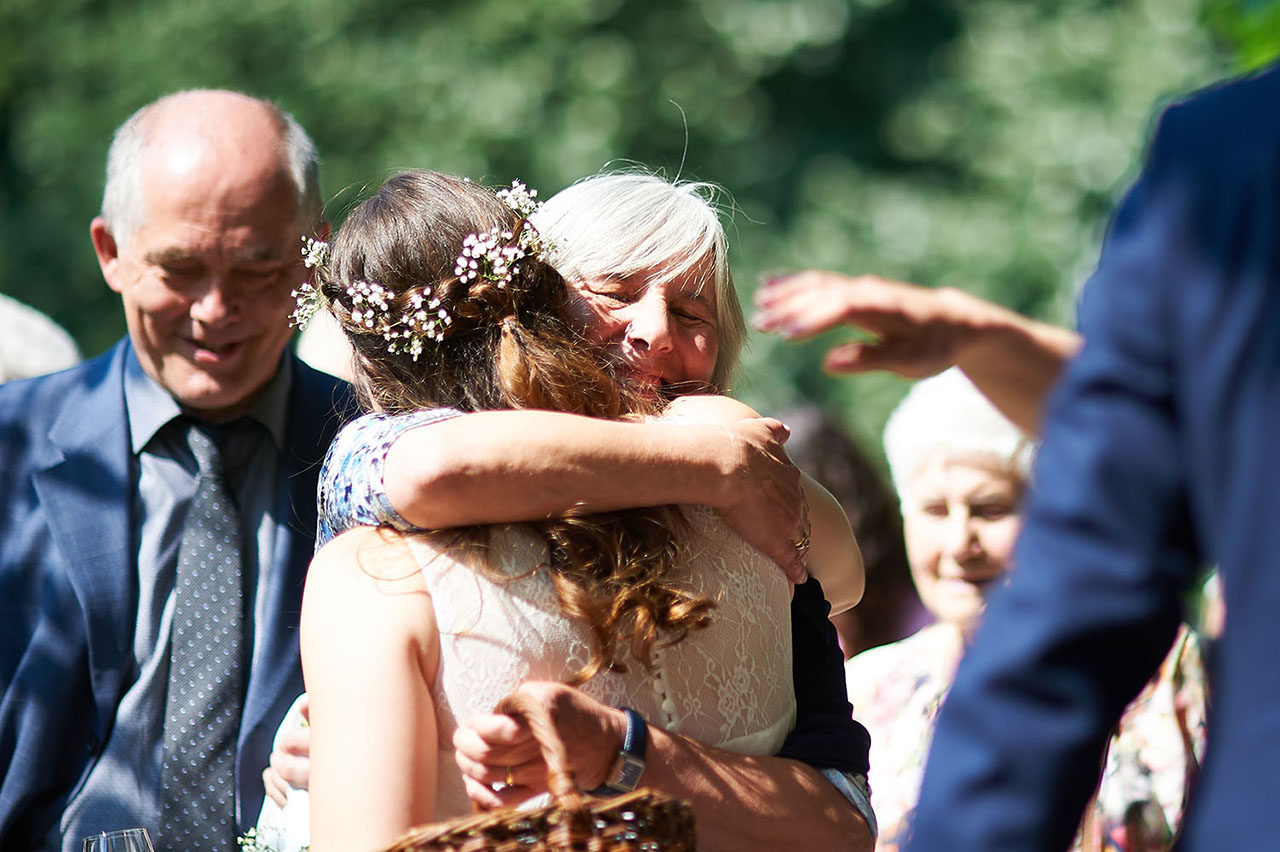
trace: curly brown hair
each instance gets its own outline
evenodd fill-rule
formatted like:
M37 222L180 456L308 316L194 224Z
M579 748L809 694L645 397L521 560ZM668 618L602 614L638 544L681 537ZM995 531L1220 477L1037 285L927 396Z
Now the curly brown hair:
M317 270L316 285L353 346L356 389L366 407L394 414L439 406L471 411L536 408L613 419L654 412L654 403L620 385L603 360L564 316L569 292L559 272L530 254L518 263L512 281L503 285L483 275L464 281L454 267L466 237L495 228L503 234L518 234L525 222L492 191L462 178L416 169L394 175L352 212L333 240L327 265ZM623 668L623 643L646 668L652 664L652 649L659 639L674 642L707 625L714 602L688 590L673 579L682 519L675 507L653 507L525 524L547 542L552 577L563 613L586 623L594 639L593 655L573 681L579 684L605 668ZM428 340L416 356L400 346L394 352L382 332L351 316L358 308L347 291L354 282L375 282L386 292L389 316L408 315L425 294L438 300L452 320L441 340ZM483 558L487 527L421 533L437 545L464 556L472 566L493 573Z

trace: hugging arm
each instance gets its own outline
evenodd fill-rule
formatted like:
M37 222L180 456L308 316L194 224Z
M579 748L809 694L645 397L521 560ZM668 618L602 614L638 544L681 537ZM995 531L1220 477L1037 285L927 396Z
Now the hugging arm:
M792 581L804 580L804 562L794 546L806 522L800 475L782 449L788 433L784 425L770 418L750 418L726 424L613 421L547 411L503 410L444 417L435 412L420 426L414 415L394 418L371 414L345 430L329 457L352 460L340 467L327 465L322 477L322 531L358 524L385 524L407 530L525 521L645 506L686 503L706 505L718 510L728 525L781 566ZM367 450L384 450L385 458Z
M755 326L794 339L807 338L844 324L868 332L874 339L841 344L828 351L824 365L834 373L853 373L884 370L912 379L928 377L956 364L1004 414L1029 434L1038 434L1044 402L1067 362L1080 350L1081 338L1075 332L1027 318L1000 306L954 288L928 288L867 275L851 277L829 272L809 271L771 281L757 292Z

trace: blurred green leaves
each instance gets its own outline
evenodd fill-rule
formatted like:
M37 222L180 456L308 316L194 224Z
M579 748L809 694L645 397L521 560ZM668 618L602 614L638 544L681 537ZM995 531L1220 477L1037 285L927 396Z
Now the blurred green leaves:
M1104 219L1135 168L1153 111L1162 100L1224 75L1234 49L1243 68L1275 54L1278 4L1230 0L525 0L265 0L245 5L203 0L7 0L0 9L0 289L46 311L68 327L91 355L124 331L117 300L100 281L86 229L99 204L105 151L113 128L138 106L168 91L193 86L233 87L274 99L297 116L321 147L330 214L337 220L364 189L398 167L425 166L501 183L520 176L546 195L611 163L641 162L671 175L716 181L730 190L735 271L745 300L762 273L817 266L963 287L1038 316L1069 322L1075 290L1092 265ZM816 357L829 341L802 346L756 339L739 386L748 398L769 410L807 396L839 409L868 437L876 435L902 384L885 376L836 381L821 375Z

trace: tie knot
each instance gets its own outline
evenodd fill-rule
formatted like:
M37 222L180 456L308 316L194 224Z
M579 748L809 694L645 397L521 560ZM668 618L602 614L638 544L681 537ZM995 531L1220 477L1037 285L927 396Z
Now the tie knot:
M187 426L186 441L198 466L200 474L205 475L221 476L223 472L221 445L223 439L220 426L191 419Z

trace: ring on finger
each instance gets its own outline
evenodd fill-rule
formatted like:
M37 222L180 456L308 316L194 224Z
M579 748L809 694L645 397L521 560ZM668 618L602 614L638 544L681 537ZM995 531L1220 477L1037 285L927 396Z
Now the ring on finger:
M806 527L802 532L800 538L793 543L794 550L803 555L809 550L811 543L810 529Z
M514 766L507 766L505 771L504 784L508 788L516 786L513 773Z

